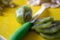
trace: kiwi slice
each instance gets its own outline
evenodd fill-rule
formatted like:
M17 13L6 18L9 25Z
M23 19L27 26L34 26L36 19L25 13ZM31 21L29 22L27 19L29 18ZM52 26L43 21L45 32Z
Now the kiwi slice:
M16 14L16 18L18 22L22 24L26 22L31 20L32 16L32 10L29 6L25 5L19 8L19 13Z
M60 32L59 31L53 34L48 34L40 33L40 34L43 38L51 40L54 39L59 39L60 37Z
M51 17L48 17L39 19L38 18L34 24L36 25L37 23L38 25L43 24L49 22L53 22L54 20L54 18L50 16Z
M49 33L50 34L55 33L60 30L60 21L57 21L53 24L56 24L51 26L51 27L44 29L40 29L40 32L43 33Z

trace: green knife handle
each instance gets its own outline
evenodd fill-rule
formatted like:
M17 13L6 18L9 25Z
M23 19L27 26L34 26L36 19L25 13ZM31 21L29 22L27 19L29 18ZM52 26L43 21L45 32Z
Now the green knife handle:
M31 26L31 23L29 22L27 22L21 26L10 38L9 40L22 40L22 39L29 30Z

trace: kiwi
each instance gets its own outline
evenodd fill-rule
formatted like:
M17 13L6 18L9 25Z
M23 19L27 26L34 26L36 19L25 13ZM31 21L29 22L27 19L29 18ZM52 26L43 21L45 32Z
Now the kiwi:
M60 37L60 32L59 31L55 33L51 35L52 34L48 34L40 33L40 34L43 38L51 40L54 39L59 39Z
M22 24L28 21L30 21L32 17L32 9L29 6L25 5L19 8L19 13L16 14L16 18L18 22ZM18 14L19 14L19 15ZM18 15L18 16L17 16Z
M51 22L55 21L54 20L54 19L51 15L50 17L42 18L41 19L37 19L35 23L34 22L35 26L37 23L38 25L46 23L50 21Z
M31 28L34 30L39 33L40 33L41 36L46 39L51 40L59 39L60 37L60 31L59 33L60 29L60 20L55 20L51 17L46 17L48 18L43 18L39 20L35 20L37 21L35 22L33 27Z

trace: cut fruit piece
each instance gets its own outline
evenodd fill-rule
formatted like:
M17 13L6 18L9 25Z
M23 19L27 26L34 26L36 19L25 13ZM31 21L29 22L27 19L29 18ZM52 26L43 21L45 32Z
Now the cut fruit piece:
M32 16L32 9L27 5L25 5L21 7L16 11L16 18L18 22L23 24L24 23L31 20Z

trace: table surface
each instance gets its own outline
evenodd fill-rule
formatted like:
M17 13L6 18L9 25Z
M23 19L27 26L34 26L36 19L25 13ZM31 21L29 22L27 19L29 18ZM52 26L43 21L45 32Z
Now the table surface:
M20 24L16 21L16 15L15 17L16 13L16 10L21 6L26 4L27 3L26 0L21 0L23 1L19 0L17 1L18 0L13 0L13 2L18 6L15 8L7 8L5 12L2 12L5 14L2 16L0 16L0 35L2 35L6 38L9 39L10 35L14 33L19 27L20 26L22 25ZM41 14L39 18L43 17L52 16L53 16L55 20L60 20L60 8L50 8L48 9ZM41 37L39 36L41 35L37 35L37 34L33 32L29 32L29 34L27 34L27 36L23 39L26 40L45 40ZM34 15L34 13L38 11L40 8L40 6L34 6L36 7L32 7L33 13L32 15Z

